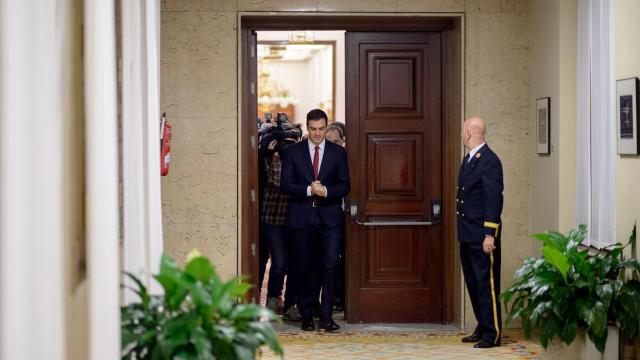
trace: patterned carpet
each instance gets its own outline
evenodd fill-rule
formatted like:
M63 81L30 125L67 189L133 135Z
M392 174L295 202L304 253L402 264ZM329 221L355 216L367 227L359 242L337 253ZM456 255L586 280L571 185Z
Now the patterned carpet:
M473 349L471 344L464 344L460 342L463 333L456 331L344 331L333 334L317 332L306 333L299 331L287 331L279 332L279 338L285 350L285 359L363 359L373 359L377 360L388 359L495 359L540 359L541 346L535 343L524 339L518 330L508 330L502 340L502 346L490 349ZM267 349L261 359L277 359L277 357Z

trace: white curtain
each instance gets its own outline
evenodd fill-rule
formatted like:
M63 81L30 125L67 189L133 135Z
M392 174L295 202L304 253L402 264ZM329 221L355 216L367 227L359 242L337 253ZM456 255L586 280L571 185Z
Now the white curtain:
M124 1L122 8L122 60L123 64L122 95L123 116L122 123L123 153L122 166L123 174L123 228L124 240L123 263L125 271L138 275L153 293L160 293L161 288L155 281L151 281L151 274L158 271L163 249L161 203L161 185L159 164L160 144L159 69L160 5L158 0ZM138 301L138 296L128 290L125 294L125 302ZM125 283L133 285L132 280L124 279Z
M615 114L615 83L613 73L613 3L608 0L578 0L577 101L577 204L577 224L588 224L589 230L588 244L600 248L615 242L615 128L614 122Z
M69 205L63 195L66 172L64 160L65 123L64 110L68 99L62 90L66 79L63 75L66 39L69 33L70 3L38 0L0 1L0 359L42 359L61 360L65 358L66 327L65 306L65 283L66 275L65 229L69 223L67 215Z

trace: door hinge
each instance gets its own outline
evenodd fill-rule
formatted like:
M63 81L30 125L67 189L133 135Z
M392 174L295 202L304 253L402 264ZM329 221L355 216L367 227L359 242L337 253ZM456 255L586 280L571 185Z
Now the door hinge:
M251 299L251 303L254 304L256 304L256 299L254 295Z
M253 188L250 192L250 196L251 202L255 202L256 198L255 190Z
M250 56L251 58L255 57L255 49L252 45L252 47L250 47Z
M255 256L256 254L256 247L255 243L251 243L251 252L252 256Z
M254 136L250 136L250 144L251 148L255 148L255 138Z
M252 95L255 94L255 82L251 82L250 87L250 91Z

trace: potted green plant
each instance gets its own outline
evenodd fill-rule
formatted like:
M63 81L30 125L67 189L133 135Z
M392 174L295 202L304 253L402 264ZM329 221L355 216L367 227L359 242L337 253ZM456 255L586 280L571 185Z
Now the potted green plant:
M238 278L225 282L221 280L208 260L197 253L192 253L183 271L170 257L163 255L159 274L154 276L164 290L164 295L150 295L140 279L131 274L126 274L136 285L131 289L139 295L141 302L124 305L121 310L122 359L254 359L262 346L267 345L277 354L282 356L283 351L269 322L260 319L276 319L275 314L259 305L242 303L237 299L242 299L251 286L243 282Z
M501 295L508 315L507 321L520 317L526 338L530 337L533 329L538 331L541 344L546 349L554 339L558 339L568 345L572 343L580 331L584 331L600 353L604 352L608 334L607 325L617 325L626 336L632 337L638 334L638 326L640 319L640 282L637 277L640 272L640 263L635 259L625 259L623 251L627 246L635 247L636 237L635 225L627 245L615 244L591 254L589 249L580 247L587 233L586 225L582 225L565 235L555 232L532 235L543 243L541 250L542 258L526 258L522 267L516 271L514 284Z

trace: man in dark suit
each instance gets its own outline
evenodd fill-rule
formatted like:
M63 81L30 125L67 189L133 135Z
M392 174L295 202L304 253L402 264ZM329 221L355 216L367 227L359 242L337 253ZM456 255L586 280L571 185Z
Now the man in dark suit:
M322 268L322 296L319 329L327 331L336 331L340 327L332 320L332 310L334 297L336 272L340 250L341 233L344 216L341 206L342 200L350 190L349 175L346 152L343 147L324 140L328 120L325 111L314 109L307 114L308 139L291 146L284 152L281 176L281 189L283 193L291 196L286 225L291 231L291 243L295 260L293 266L299 275L298 284L300 293L298 306L302 316L302 329L306 331L315 330L312 309L314 303L313 294L314 283L311 278L312 251L319 248Z
M500 287L500 258L501 214L503 206L503 174L501 162L498 157L485 142L486 125L482 118L472 117L465 121L461 135L465 148L470 151L465 157L460 168L457 192L457 228L462 268L468 292L478 324L472 335L463 338L462 342L475 342L474 348L487 348L500 346L501 332L501 310L499 301Z

